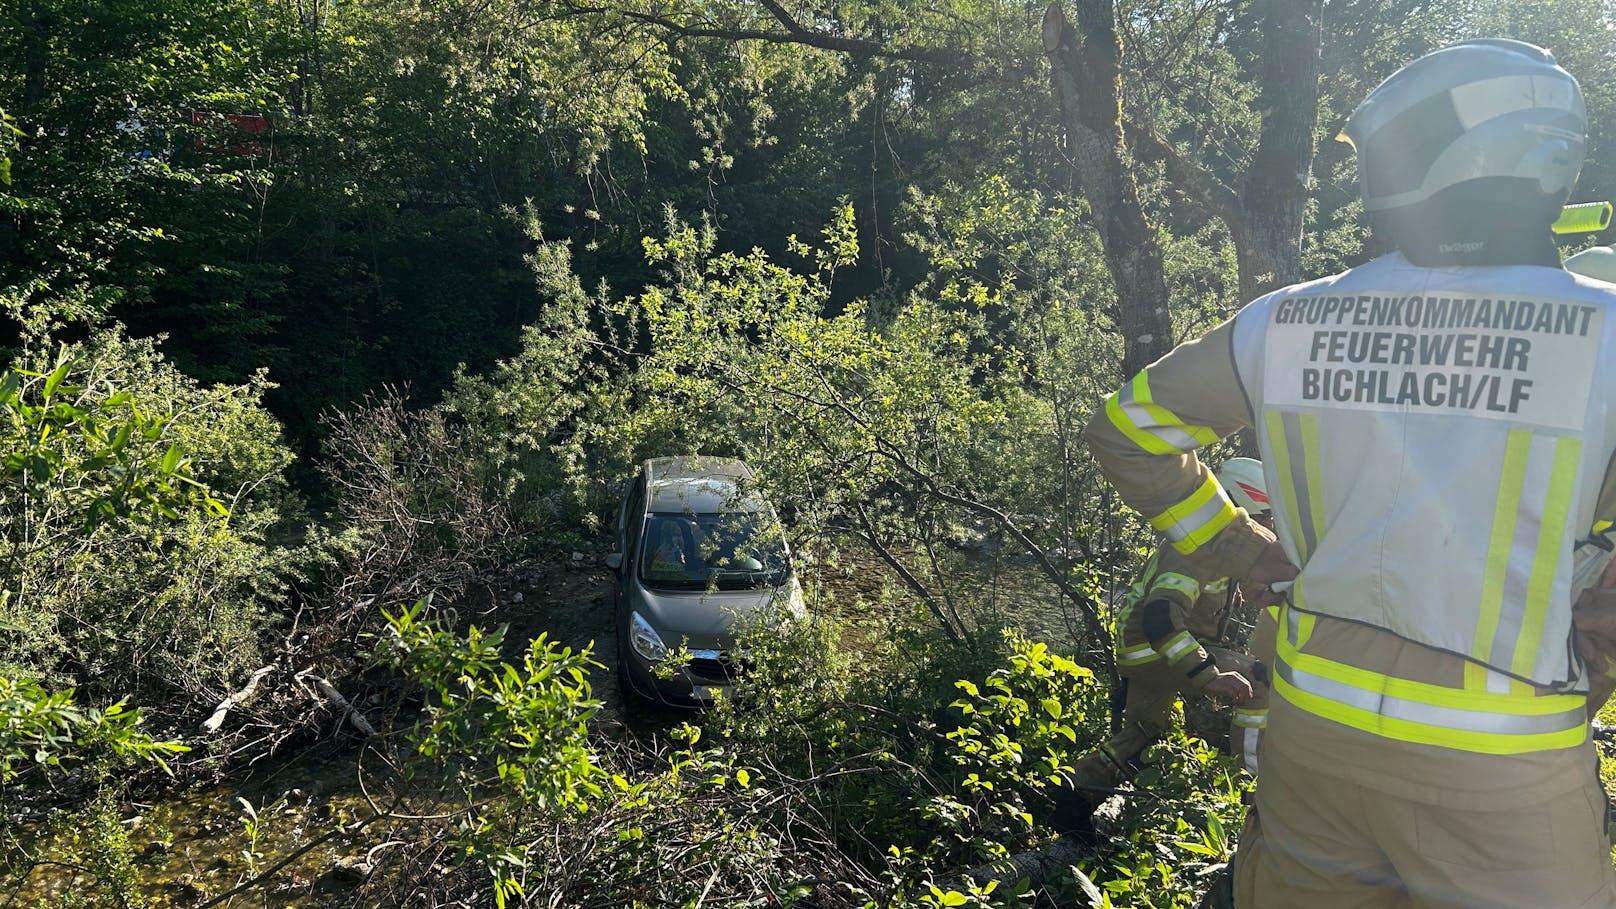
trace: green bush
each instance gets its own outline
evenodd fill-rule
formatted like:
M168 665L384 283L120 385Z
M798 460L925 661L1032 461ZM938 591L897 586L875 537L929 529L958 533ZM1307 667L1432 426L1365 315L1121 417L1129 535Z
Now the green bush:
M15 887L27 881L34 870L45 863L76 870L76 876L61 902L64 907L110 906L124 908L148 905L139 894L140 875L129 840L130 828L123 823L123 801L132 769L148 763L169 770L164 758L190 750L180 742L155 740L141 730L142 713L120 701L101 709L78 704L73 690L48 691L34 682L0 677L0 804L12 806L29 801L59 798L63 781L80 783L72 789L90 796L87 803L64 811L54 804L47 824L32 830L6 830L8 851L0 869L0 886Z
M261 635L299 562L293 552L269 542L277 523L299 511L281 475L292 457L259 401L268 384L261 377L244 386L201 387L168 364L152 341L131 340L112 329L52 350L43 338L18 362L0 413L0 451L7 459L0 485L0 596L7 604L0 626L0 672L57 683L81 683L97 697L131 695L173 709L214 696L260 660Z
M140 711L127 707L123 700L101 709L79 706L72 690L49 692L34 682L0 677L0 791L32 768L51 771L66 770L87 762L106 762L109 767L137 761L152 761L166 769L162 756L187 751L180 743L155 741L138 729L142 722Z

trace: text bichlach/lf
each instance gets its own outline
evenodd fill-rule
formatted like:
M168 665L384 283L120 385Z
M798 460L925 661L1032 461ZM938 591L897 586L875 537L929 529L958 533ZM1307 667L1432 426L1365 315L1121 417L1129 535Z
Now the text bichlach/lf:
M1320 296L1281 300L1274 309L1273 324L1291 326L1288 335L1307 325L1305 364L1295 373L1299 402L1366 404L1446 410L1480 410L1513 415L1532 399L1535 380L1523 377L1534 357L1534 341L1547 337L1587 338L1598 308L1587 304L1553 301L1407 296Z

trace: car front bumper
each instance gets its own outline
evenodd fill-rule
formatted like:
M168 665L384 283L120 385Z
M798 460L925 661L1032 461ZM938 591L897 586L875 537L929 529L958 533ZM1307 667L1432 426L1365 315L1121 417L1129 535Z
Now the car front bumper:
M720 654L712 651L692 651L692 660L666 678L659 675L654 664L625 646L619 656L626 668L625 676L638 694L652 701L671 707L686 709L702 709L711 707L718 698L730 696L733 686L733 677L723 673L699 671L703 667L719 664Z

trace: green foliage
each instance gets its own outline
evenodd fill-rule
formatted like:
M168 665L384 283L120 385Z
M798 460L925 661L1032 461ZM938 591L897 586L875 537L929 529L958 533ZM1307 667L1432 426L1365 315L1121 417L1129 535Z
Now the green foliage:
M85 4L71 0L38 0L0 16L0 100L25 134L12 168L10 187L0 201L16 228L0 251L0 298L14 314L37 327L103 310L118 298L148 301L170 266L188 274L213 267L235 272L250 267L214 233L204 253L196 245L177 255L181 246L210 233L201 212L244 229L249 211L239 201L248 186L262 187L237 155L188 155L190 143L233 142L192 123L191 110L263 111L279 80L258 62L261 34L237 4L208 0L158 5L129 2ZM83 296L89 286L105 291Z
M948 187L935 195L914 194L906 213L913 228L907 239L932 262L935 272L920 291L934 293L948 309L981 314L971 346L993 352L985 368L1016 384L1017 397L1006 400L1006 421L1017 433L983 445L970 457L978 496L1014 513L1039 515L1048 530L1038 536L1050 542L1089 536L1105 509L1094 497L1104 487L1082 447L1081 428L1093 404L1124 378L1115 371L1122 353L1113 333L1115 293L1102 263L1099 241L1081 205L1067 206L997 176L967 187Z
M557 487L595 469L575 440L580 423L603 430L622 414L598 412L612 405L616 383L598 361L600 342L591 320L598 314L594 299L587 294L572 269L570 250L565 243L546 243L538 215L529 207L525 214L527 235L541 245L527 257L541 295L548 302L539 320L523 329L521 351L513 358L500 361L486 377L458 372L454 387L446 394L442 409L462 419L490 486L506 496L516 516L530 527L552 528L561 518L578 516L575 509L564 508L554 497Z
M102 709L77 705L73 690L48 692L35 682L0 677L0 789L17 779L30 766L60 771L85 762L107 761L116 764L150 761L167 770L162 756L186 752L189 748L176 741L155 741L137 729L142 721L140 712L120 701Z
M148 342L133 342L110 330L81 342L22 359L0 392L0 555L6 616L0 635L0 663L13 675L50 679L93 679L99 692L158 692L203 700L227 685L232 675L254 666L267 603L280 595L297 559L267 542L274 525L295 508L280 474L290 460L274 422L257 406L265 383L205 388L177 373Z
M17 145L17 138L23 134L17 128L11 116L4 109L0 107L0 185L11 185L11 159L9 155Z
M777 762L793 760L794 741L779 737L779 721L810 716L828 704L848 699L855 689L858 661L841 643L844 625L821 614L819 609L829 603L815 603L799 618L783 606L758 611L735 622L736 650L746 654L747 671L737 677L732 695L715 706L703 724L715 734L744 744L745 749L757 758Z
M473 626L464 639L426 620L427 601L420 601L395 615L387 614L388 630L377 653L378 661L399 671L427 691L426 721L411 736L416 751L459 777L470 788L496 778L508 792L541 810L553 808L581 809L602 792L603 772L586 742L586 724L600 706L591 696L586 674L593 663L588 654L553 644L544 634L532 640L519 667L498 660L504 630L485 632Z
M1011 665L992 671L980 685L964 679L955 684L967 697L950 704L967 717L966 724L948 734L959 749L958 761L984 770L971 772L965 779L966 788L991 792L1009 783L1030 779L1037 788L1058 785L1070 770L1069 756L1079 743L1081 730L1085 741L1092 738L1092 730L1084 730L1083 719L1093 703L1093 673L1050 651L1044 643L1033 643L1007 633ZM1030 825L1032 816L1023 814L1018 817Z
M374 656L379 663L398 670L426 691L425 719L407 735L411 747L452 791L474 799L491 786L498 795L461 819L454 840L459 862L483 868L491 879L497 906L524 895L523 883L529 864L543 856L508 838L507 819L536 813L567 815L585 811L603 795L608 776L587 741L587 723L600 707L591 697L586 672L595 664L587 653L555 645L543 635L531 641L520 667L498 659L504 629L485 632L473 626L463 639L426 618L427 600L387 617L388 629Z
M48 691L36 682L0 676L0 799L12 805L38 798L49 787L76 782L90 797L86 805L52 812L43 830L4 830L8 848L5 872L18 882L28 879L29 869L46 863L75 869L77 876L60 903L66 907L108 906L123 909L147 905L140 891L141 876L129 838L130 830L121 817L131 771L150 763L169 773L166 758L191 750L179 741L155 739L141 730L142 714L121 700L102 709L81 705L72 690Z
M486 379L464 378L448 402L534 525L553 521L560 510L537 493L565 478L586 515L600 515L616 501L617 489L602 482L628 476L639 459L675 450L739 455L761 470L771 499L791 504L799 533L810 536L832 526L849 527L874 548L913 598L951 635L961 639L979 618L1005 606L973 596L972 567L953 552L964 538L1020 548L1062 548L1060 556L1036 563L1064 624L1078 636L1104 641L1096 600L1074 585L1072 541L1104 533L1110 516L1079 438L1089 401L1098 397L1114 347L1103 332L1108 285L1094 264L1098 243L1075 211L1052 207L998 179L969 191L915 200L915 245L939 261L937 276L901 299L879 296L834 303L836 278L860 250L853 207L840 204L816 245L791 239L792 267L756 249L746 254L721 251L712 227L687 224L668 211L665 237L646 240L647 259L664 270L662 278L636 295L584 292L562 244L546 244L532 261L551 306L543 326L527 335L523 353Z
M405 889L415 892L429 887L456 898L485 890L480 880L491 880L495 904L586 898L589 893L614 899L656 897L688 901L712 890L721 875L725 884L790 892L773 863L781 858L779 839L759 829L751 817L774 800L765 777L722 748L695 747L703 736L690 725L672 731L681 747L660 757L650 772L634 768L631 756L605 751L587 737L586 722L599 710L585 673L596 665L587 655L539 638L530 643L519 665L500 660L501 632L452 634L425 618L424 603L389 617L389 630L377 647L376 658L425 688L426 703L419 722L403 731L403 744L415 757L400 755L393 761L415 780L405 791L419 791L422 780L435 779L441 842L454 853L462 872L450 877L435 873L422 880L410 866L396 870ZM443 816L442 806L468 805Z
M54 825L54 851L49 860L68 864L79 872L75 887L61 897L58 906L63 909L143 909L154 904L141 891L142 876L128 826L123 821L119 797L121 786L103 789L91 803L79 810L65 813Z
M190 464L177 440L164 446L166 417L142 413L129 392L116 391L108 381L95 390L64 382L71 371L84 376L86 368L62 349L52 363L38 371L23 369L0 376L0 411L7 419L10 436L21 444L10 445L0 466L0 480L19 489L25 502L32 492L50 491L61 496L64 509L81 514L86 532L109 520L174 519L195 500L214 515L223 516L227 509L190 476ZM37 535L20 541L25 550L52 546L55 540Z
M513 657L500 633L453 633L417 606L390 621L381 652L427 696L422 722L381 743L410 785L438 784L414 816L462 861L447 875L431 860L398 869L398 884L469 902L492 885L495 902L794 902L948 906L1016 903L1016 887L974 888L958 871L1050 841L1038 818L1050 781L1102 733L1103 605L1143 548L1084 451L1079 430L1096 401L1119 382L1116 297L1086 205L1073 194L1070 154L1037 44L1041 4L986 1L559 5L545 2L276 4L30 0L0 14L0 305L21 330L0 383L0 679L4 769L163 755L118 700L131 692L157 716L194 715L261 662L284 658L276 617L298 610L299 658L335 664L384 603L457 598L529 532L576 539L598 527L639 459L677 452L733 453L758 467L794 538L863 586L818 597L822 616L747 629L752 671L714 713L633 750L592 737L591 659L541 639ZM1125 116L1238 190L1261 125L1256 4L1129 0L1119 3ZM1579 199L1613 195L1611 0L1330 2L1320 124L1333 124L1395 66L1444 41L1486 32L1551 44L1587 89L1593 150ZM1178 732L1150 753L1138 787L1059 899L1184 907L1226 856L1242 784L1226 760ZM1166 259L1174 335L1196 335L1240 305L1229 231L1192 203L1160 161L1134 162ZM1348 148L1323 141L1312 175L1305 269L1319 275L1359 261L1365 242ZM281 420L304 451L320 448L336 527L317 527L288 486ZM113 811L85 816L83 865L121 894L131 881ZM997 634L1005 624L1051 631L1049 645ZM95 329L110 311L129 331Z
M1242 795L1250 789L1252 780L1240 772L1232 759L1176 729L1167 739L1147 750L1141 770L1133 785L1138 793L1109 823L1108 835L1093 858L1084 862L1078 872L1099 886L1112 905L1183 909L1199 905L1199 895L1212 884L1234 853L1234 837L1245 819ZM1074 875L1074 888L1081 886L1081 877Z

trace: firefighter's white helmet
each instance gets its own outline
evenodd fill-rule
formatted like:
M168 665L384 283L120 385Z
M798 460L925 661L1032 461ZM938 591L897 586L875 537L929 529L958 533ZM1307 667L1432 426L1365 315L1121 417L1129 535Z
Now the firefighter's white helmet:
M1253 516L1269 513L1270 509L1262 463L1252 458L1238 457L1227 460L1217 472L1217 479L1234 503Z
M1434 51L1404 66L1375 88L1351 115L1342 133L1357 151L1360 185L1366 209L1372 213L1421 203L1469 183L1480 193L1493 193L1500 182L1517 181L1550 198L1562 201L1575 183L1583 162L1586 139L1586 115L1580 86L1547 50L1521 41L1492 38L1465 41Z

